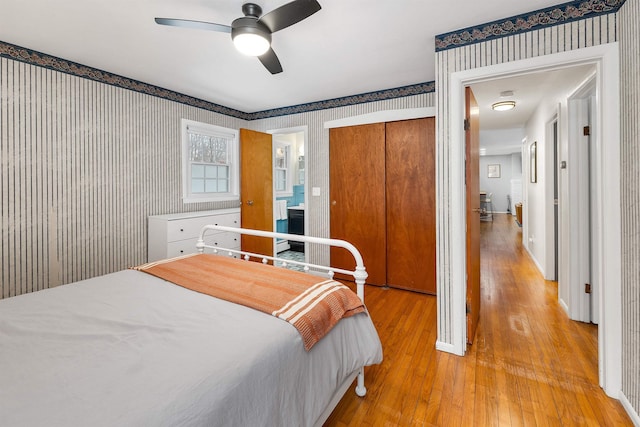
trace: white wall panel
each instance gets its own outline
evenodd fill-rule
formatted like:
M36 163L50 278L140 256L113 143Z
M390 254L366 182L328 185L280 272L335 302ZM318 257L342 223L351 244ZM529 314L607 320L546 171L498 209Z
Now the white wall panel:
M622 390L637 415L640 410L640 334L640 212L640 88L640 0L627 0L620 10L618 24L620 48L621 68L621 168L622 184L621 188L622 218L622 322L623 326L622 383Z

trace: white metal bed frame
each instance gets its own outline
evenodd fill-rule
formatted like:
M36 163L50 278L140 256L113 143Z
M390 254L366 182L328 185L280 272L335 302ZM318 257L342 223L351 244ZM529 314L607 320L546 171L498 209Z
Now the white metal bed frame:
M304 272L309 272L311 269L326 273L331 279L337 273L353 276L356 284L356 293L364 304L364 285L368 274L365 269L362 256L356 247L352 244L343 240L308 236L258 230L214 225L207 225L202 228L196 246L201 254L205 249L212 249L212 253L225 253L230 256L237 254L247 261L252 257L260 259L266 264L270 259L276 266L285 267L289 264L304 266ZM266 255L208 245L204 241L205 233L210 230L214 230L270 238L278 238L344 248L350 252L355 260L356 266L354 271L313 264ZM361 397L365 396L367 391L364 382L364 371L361 367L357 374L357 385L355 389L356 394ZM328 409L327 418L350 384L352 379L341 387L338 394Z

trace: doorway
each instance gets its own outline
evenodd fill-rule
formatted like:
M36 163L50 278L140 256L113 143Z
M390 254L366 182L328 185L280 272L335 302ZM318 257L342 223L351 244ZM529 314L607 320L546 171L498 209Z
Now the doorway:
M449 118L447 129L454 158L450 163L451 184L453 191L443 216L448 217L455 228L465 229L464 202L456 193L464 191L464 140L462 136L462 114L457 112L463 111L463 87L479 82L493 80L520 74L547 71L582 64L594 64L597 70L596 77L598 98L601 102L598 111L597 126L600 136L595 149L597 153L597 167L594 172L595 192L599 202L596 207L595 220L597 224L599 248L597 262L600 282L607 281L606 297L600 298L601 323L598 334L600 384L609 395L615 396L621 385L621 369L619 357L621 342L621 326L618 314L621 306L620 295L620 214L619 210L620 190L619 165L619 83L618 79L619 61L617 44L608 44L475 69L457 72L450 75L450 101L448 110L454 112ZM464 236L453 233L449 239L454 252L450 271L461 271L461 274L451 275L451 300L454 306L451 316L451 349L443 342L439 348L461 354L465 353L464 280ZM524 201L535 207L537 193L527 191ZM543 235L537 234L526 234L527 241L535 243L537 239L543 239ZM603 140L609 141L606 152L599 146ZM538 155L550 154L549 150ZM526 214L524 220L526 227L527 221Z
M273 230L277 232L301 235L306 235L308 217L305 213L308 205L306 187L308 170L305 159L305 154L307 138L307 126L267 131L273 135L273 157L274 219ZM281 239L274 239L274 252L280 258L298 261L306 261L306 248L304 243ZM303 268L291 263L288 268L297 269Z
M568 272L563 272L575 292L570 292L570 318L580 321L598 323L598 300L600 291L598 253L600 246L596 227L599 198L596 175L598 155L596 151L598 145L596 87L595 77L592 77L574 91L568 99L569 155L576 159L577 166L570 170L568 184L561 182L562 186L568 185L569 202L574 209L568 211L568 222L576 231L569 236L568 243L561 239L560 246L567 245L569 250L563 250L562 254L569 252L566 261ZM578 181L580 185L571 184Z

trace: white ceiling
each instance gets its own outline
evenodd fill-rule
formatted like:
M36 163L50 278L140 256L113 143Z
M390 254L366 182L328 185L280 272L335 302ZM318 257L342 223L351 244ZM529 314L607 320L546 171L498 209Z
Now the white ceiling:
M471 87L479 107L480 127L480 155L500 155L520 152L522 140L525 135L525 126L537 108L542 103L555 103L567 98L576 88L595 72L595 65L588 64L561 68L554 70L537 72L486 81L481 83L472 84ZM512 100L516 102L516 107L508 111L495 111L491 109L491 104L504 100ZM513 95L505 97L499 96L506 91L512 91Z
M593 64L570 67L492 80L471 85L475 97L478 103L481 121L480 125L482 130L499 129L510 129L524 126L542 100L559 100L575 89L592 72L596 72ZM508 111L495 111L490 107L493 103L505 100L512 100L516 102L516 107ZM505 91L513 91L513 96L502 97L499 95Z
M155 25L154 17L168 17L206 21L228 25L241 15L241 0L3 0L0 18L0 40L141 81L246 112L254 112L432 81L435 77L435 35L559 4L567 0L539 0L524 2L509 0L462 0L450 1L416 0L375 1L367 0L318 0L323 9L302 22L274 34L272 43L285 71L277 75L269 74L256 58L245 57L236 51L228 34ZM266 14L290 0L256 0Z

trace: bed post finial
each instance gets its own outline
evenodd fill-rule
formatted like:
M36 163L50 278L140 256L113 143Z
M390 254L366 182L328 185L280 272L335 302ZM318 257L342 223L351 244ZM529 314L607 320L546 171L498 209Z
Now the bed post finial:
M201 234L201 236L197 241L196 246L198 253L203 253L204 251L205 244L203 239Z
M356 268L353 275L357 286L357 294L360 299L364 302L364 287L365 281L368 275L364 266L356 266Z

